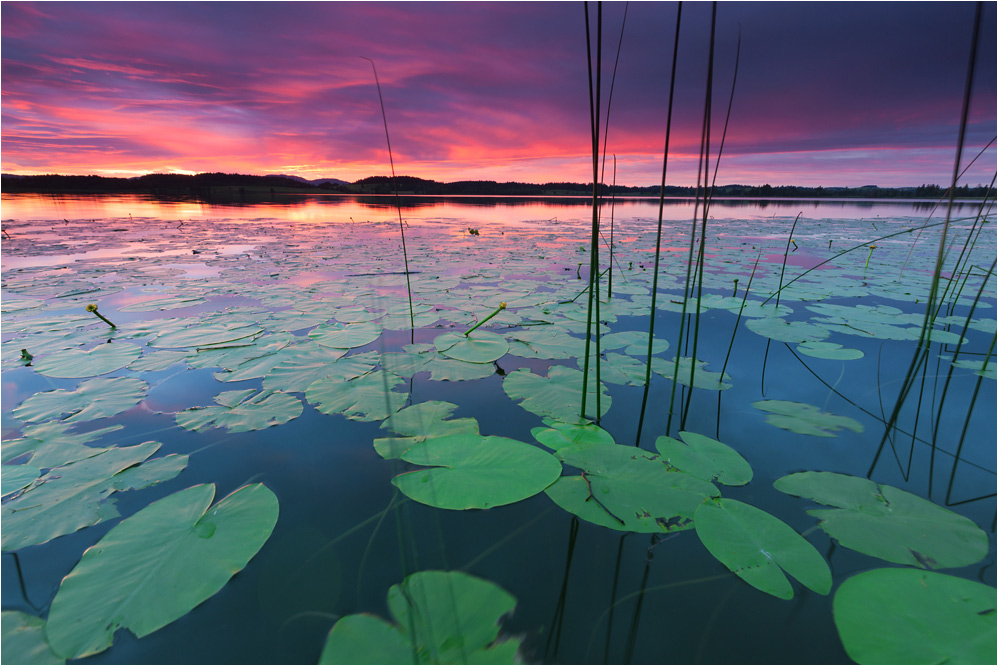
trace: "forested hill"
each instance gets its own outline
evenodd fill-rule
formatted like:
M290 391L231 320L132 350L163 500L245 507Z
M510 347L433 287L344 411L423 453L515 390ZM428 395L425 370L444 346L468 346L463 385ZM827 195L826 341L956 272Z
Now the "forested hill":
M331 179L306 180L298 177L275 175L262 176L216 173L204 173L196 175L150 174L134 178L54 175L21 176L5 174L0 180L2 193L138 193L180 196L206 196L232 194L328 193L364 195L395 193L395 186L389 176L375 176L348 183ZM592 194L592 184L560 182L539 184L487 181L461 181L445 183L408 176L398 176L397 182L398 193L404 195L469 195L492 196L586 196ZM905 198L934 199L943 196L945 190L938 185L898 188L883 188L872 185L850 188L840 187L756 186L735 184L715 187L714 197L779 198ZM660 186L635 187L619 186L603 186L604 196L659 196ZM669 197L693 197L696 193L693 187L665 186L665 195ZM957 191L958 198L978 198L986 195L988 188L962 186Z

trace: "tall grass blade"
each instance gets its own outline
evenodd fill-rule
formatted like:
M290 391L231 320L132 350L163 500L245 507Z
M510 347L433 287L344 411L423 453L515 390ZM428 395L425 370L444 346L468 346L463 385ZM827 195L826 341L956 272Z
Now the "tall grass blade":
M656 307L661 249L662 226L664 211L665 185L666 185L674 94L682 9L681 0L677 6L676 30L674 40L667 112L665 141L662 176L660 191L651 301L649 317L649 334L644 387L635 441L635 446L640 446L640 442L650 386ZM671 415L672 402L670 400L669 409Z

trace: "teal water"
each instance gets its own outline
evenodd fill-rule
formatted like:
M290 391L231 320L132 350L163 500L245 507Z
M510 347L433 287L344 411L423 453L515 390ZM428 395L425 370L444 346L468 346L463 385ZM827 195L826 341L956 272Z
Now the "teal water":
M79 431L122 425L91 444L125 446L160 440L159 454L188 453L189 464L177 477L149 488L114 494L125 518L160 498L200 483L215 483L219 498L249 482L263 482L280 501L280 519L261 551L222 590L176 621L142 639L120 630L111 649L87 660L96 663L314 663L335 620L353 612L388 616L384 595L409 572L431 569L462 570L500 585L517 599L516 611L502 623L502 634L521 637L523 661L559 663L847 663L832 618L831 599L794 583L795 598L785 602L749 586L708 553L693 530L657 535L620 532L580 520L542 494L489 510L453 511L429 507L398 494L390 479L411 464L380 458L371 442L387 434L380 424L320 412L297 390L304 411L286 424L247 432L190 431L177 426L176 412L209 404L220 391L261 387L260 377L222 384L213 374L222 370L180 361L157 371L115 370L106 376L140 377L150 385L137 407L78 426ZM57 348L91 348L107 335L103 323L73 320L90 301L121 327L190 317L192 324L220 314L259 322L303 303L328 305L326 322L343 306L407 312L397 215L388 199L299 198L254 204L163 201L134 197L3 197L3 256L3 438L19 438L26 424L11 412L37 393L76 387L81 380L48 377L18 362L21 347L41 360ZM753 481L721 492L774 514L806 537L830 565L835 587L855 573L892 564L838 545L805 511L818 505L774 490L772 483L783 475L812 469L866 477L915 347L914 341L864 334L859 319L831 330L826 340L863 353L858 360L815 359L789 344L755 333L736 310L714 307L701 314L697 356L719 373L731 344L728 391L694 389L684 429L718 439L738 451L754 469ZM921 314L940 239L939 226L878 241L883 236L944 219L923 202L717 202L707 223L705 294L742 297L758 257L750 300L760 302L784 284L848 247L867 244L807 274L780 295L790 322L832 316L830 306L884 311L894 325L914 326ZM389 326L374 342L349 350L349 355L396 352L409 343L432 343L441 332L465 330L504 300L522 303L482 328L510 339L542 314L529 302L569 300L586 284L589 210L582 202L406 199L403 209L416 301L437 308L439 321L415 331ZM944 572L994 586L995 380L960 366L942 395L955 343L934 343L927 368L901 411L900 425L869 477L943 505L952 478L951 509L987 532L988 558ZM521 367L543 376L551 366L579 367L573 359L541 359L505 354L481 380L441 381L422 370L404 382L410 405L438 399L458 405L451 418L474 417L481 433L537 444L531 433L543 419L518 405L503 389L505 378ZM2 556L2 608L44 617L59 585L85 551L118 523L115 519ZM633 304L607 320L610 331L646 330L657 201L629 201L614 205L614 302ZM995 293L993 276L973 312L970 306L996 250L992 219L963 264L971 272L959 297L941 311L954 334L966 335L960 358L984 361L994 335ZM688 245L692 203L667 205L656 337L670 341L665 360L676 354ZM854 420L861 428L818 438L774 426L753 402L789 400ZM613 404L599 423L621 445L635 444L643 388L608 383ZM653 372L640 446L649 451L667 430L671 381ZM955 210L948 259L954 265L977 211L970 203ZM167 296L197 298L193 305L144 312L120 308ZM302 345L317 323L285 331ZM35 352L41 329L62 336ZM780 278L791 226L800 212L785 270ZM677 386L677 409L690 390ZM975 326L962 333L968 313Z

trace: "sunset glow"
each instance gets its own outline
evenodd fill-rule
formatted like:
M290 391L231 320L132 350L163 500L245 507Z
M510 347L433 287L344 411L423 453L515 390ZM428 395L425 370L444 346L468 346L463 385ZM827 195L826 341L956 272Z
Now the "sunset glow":
M375 60L385 101L397 173L439 180L591 181L592 177L585 30L582 3L265 3L7 3L2 6L3 88L2 171L11 174L87 174L131 176L152 172L278 174L349 180L388 173L388 157L378 97L368 57ZM973 26L974 3L719 3L711 149L716 156L731 87L736 44L741 28L741 63L718 180L724 183L827 186L948 184L952 172ZM676 4L632 3L628 8L610 115L607 153L617 155L617 183L648 186L660 182ZM707 62L710 3L687 3L683 8L669 184L690 185L695 181ZM985 6L963 166L995 136L995 4ZM625 7L623 3L604 4L603 54L604 112ZM997 159L993 144L960 183L989 183Z

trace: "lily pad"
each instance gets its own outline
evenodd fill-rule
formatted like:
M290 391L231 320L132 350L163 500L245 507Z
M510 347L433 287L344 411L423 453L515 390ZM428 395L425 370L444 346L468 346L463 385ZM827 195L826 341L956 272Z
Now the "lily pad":
M753 407L770 413L766 416L766 422L779 428L801 434L825 437L837 437L837 431L845 428L861 434L864 430L863 425L854 419L825 412L812 405L782 400L765 400L753 402Z
M820 527L843 546L891 562L931 569L965 566L982 560L988 553L988 535L971 520L912 494L890 486L877 484L867 479L829 472L802 472L782 477L773 484L776 489L788 494L803 497L838 508L808 510L809 514L819 519Z
M750 464L734 449L718 441L697 433L680 431L681 441L665 436L657 437L656 448L662 455L667 465L678 470L708 481L716 480L726 485L733 486L745 485L752 479L753 473Z
M509 348L507 341L501 336L488 331L475 331L469 335L451 332L443 334L434 339L434 344L439 353L450 358L471 363L490 363L500 358L506 354Z
M911 664L920 663L987 664L995 661L996 648L995 615L995 589L981 583L938 573L912 569L886 568L866 572L850 577L837 589L833 602L833 617L843 645L850 658L860 664Z
M375 351L345 356L346 350L327 348L312 344L295 346L293 356L286 358L268 372L263 379L263 388L269 390L279 390L285 392L304 392L311 384L320 379L331 378L344 381L359 377L372 371L377 364L378 357Z
M746 321L746 326L755 333L778 341L798 344L826 339L830 334L827 328L806 322L798 321L789 322L782 318L776 317L767 317L756 319L750 319Z
M2 461L7 462L28 454L30 456L23 462L42 468L57 467L102 453L106 449L85 445L108 433L121 430L124 426L118 425L93 430L83 433L69 432L73 425L63 422L52 421L25 426L21 438L2 441Z
M132 408L142 400L148 385L140 379L128 377L96 378L82 382L74 391L59 389L35 394L28 398L12 411L13 416L23 421L34 422L55 419L65 416L64 422L79 422L112 416Z
M224 428L230 432L242 432L262 429L285 423L300 416L303 411L302 403L297 397L281 392L257 391L253 389L221 392L214 399L216 405L188 409L178 412L176 416L177 424L186 429L199 432L211 427Z
M670 380L677 376L676 381L681 385L690 386L691 372L691 367L694 363L696 368L692 372L692 387L713 391L726 390L733 386L728 382L732 379L726 372L722 374L708 371L704 369L708 362L699 360L695 360L688 357L680 357L678 365L678 376L676 372L676 358L666 360L656 356L651 359L652 370Z
M503 389L512 400L522 400L520 406L529 411L543 417L550 417L558 421L569 423L577 422L580 416L584 372L561 366L552 366L549 370L546 378L522 368L508 374L503 382ZM596 416L596 388L595 373L591 371L587 393L587 415ZM601 382L598 387L601 394L599 417L605 414L611 406L611 399L604 386Z
M48 355L32 364L38 373L51 377L64 378L77 378L92 377L109 373L127 366L141 355L140 349L134 345L125 343L104 343L89 350L69 349Z
M841 344L819 341L810 341L799 345L796 350L811 357L835 360L855 360L863 357L864 353L858 349L844 348Z
M587 521L621 531L652 533L672 532L692 528L694 510L708 497L717 497L719 493L713 484L685 473L670 470L660 456L632 447L598 444L582 444L560 449L555 453L564 463L581 469L585 475L562 477L545 492L560 507Z
M430 438L459 434L479 434L478 422L473 418L465 418L449 420L450 415L458 406L452 403L440 401L428 401L407 407L392 415L381 425L382 429L388 428L402 437L375 438L374 448L383 459L400 459L403 453L414 446Z
M46 621L41 618L18 611L2 611L1 617L3 653L5 663L28 664L64 664L65 660L61 658L52 651L47 642L44 631Z
M350 615L340 619L328 634L319 662L323 664L352 664L367 663L394 664L513 663L521 639L515 638L496 643L500 618L512 612L516 602L514 597L494 583L460 572L422 571L413 574L389 590L388 603L395 625L371 615Z
M345 382L336 378L326 378L318 380L309 386L305 393L307 401L319 411L326 414L341 413L353 420L362 421L382 421L403 407L408 397L408 393L394 392L392 388L405 383L403 379L384 371L375 371Z
M187 614L190 610L218 592L259 550L271 534L278 517L278 498L261 483L242 487L209 508L216 490L213 484L193 486L153 503L115 526L95 546L87 550L71 573L64 579L52 603L45 632L54 651L68 659L77 659L102 652L112 645L114 633L122 626L141 638Z
M320 326L309 332L309 337L318 344L326 347L346 349L360 347L375 341L381 336L382 328L379 324L367 322L348 324L337 323Z
M391 482L407 496L419 502L440 508L453 509L484 509L516 502L541 492L561 475L561 464L550 454L530 444L503 437L462 434L431 438L405 451L401 456L403 460L429 468L397 475Z
M549 427L536 427L531 429L531 435L541 444L553 450L557 450L578 444L599 445L611 445L616 444L611 434L597 425L586 422L573 424L554 421L546 418L545 422Z
M8 551L39 544L120 515L110 497L114 492L145 487L175 477L187 464L187 455L174 455L144 463L161 445L157 442L148 442L131 447L107 449L95 456L52 469L19 495L3 503L2 510L3 520L2 549ZM139 463L152 466L152 473L148 475Z
M230 323L216 321L212 323L204 323L179 330L165 333L157 336L148 343L150 347L161 348L210 347L251 339L262 333L263 329L257 325L234 321Z
M694 512L694 521L698 537L707 549L730 570L754 587L781 599L792 599L794 591L785 574L791 575L807 587L820 594L828 594L832 584L831 573L826 562L813 546L788 525L765 511L730 498L724 498L702 503Z
M2 474L0 485L0 494L5 496L28 485L41 475L41 468L25 464L17 465L9 465L5 464L0 467Z

